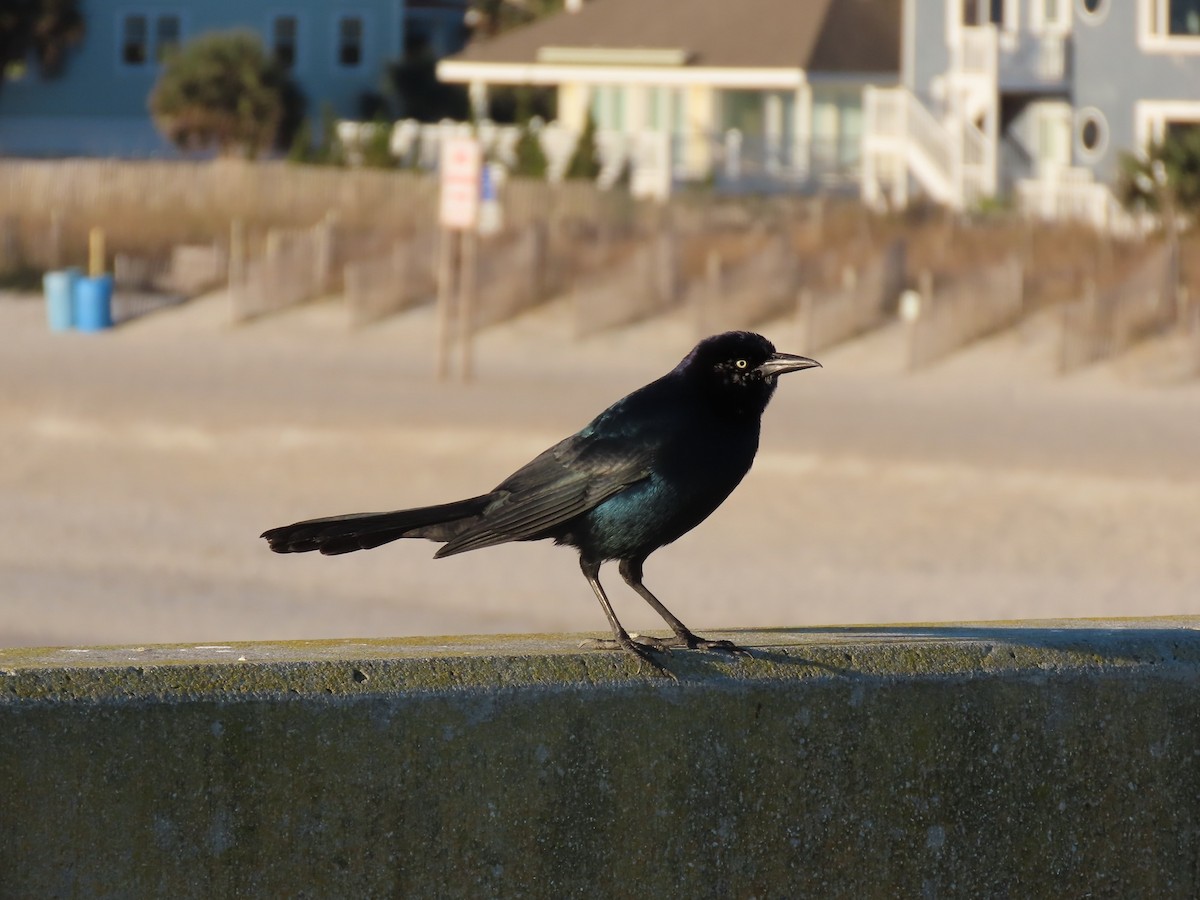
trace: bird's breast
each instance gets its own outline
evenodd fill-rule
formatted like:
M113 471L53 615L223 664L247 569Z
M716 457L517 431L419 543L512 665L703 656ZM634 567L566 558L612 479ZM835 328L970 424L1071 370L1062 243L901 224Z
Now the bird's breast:
M614 559L643 556L675 540L707 518L729 495L750 468L757 445L757 434L747 435L743 433L728 440L716 439L672 442L664 446L654 461L649 476L601 503L588 514L589 543L606 558Z

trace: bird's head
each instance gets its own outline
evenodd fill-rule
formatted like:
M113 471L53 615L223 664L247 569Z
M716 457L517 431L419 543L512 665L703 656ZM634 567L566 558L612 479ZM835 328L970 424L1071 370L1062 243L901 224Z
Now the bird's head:
M752 332L733 331L703 339L679 365L683 374L700 386L709 397L723 409L736 414L761 415L776 388L778 376L785 373L820 366L817 361L801 356L777 352L773 344L763 336Z

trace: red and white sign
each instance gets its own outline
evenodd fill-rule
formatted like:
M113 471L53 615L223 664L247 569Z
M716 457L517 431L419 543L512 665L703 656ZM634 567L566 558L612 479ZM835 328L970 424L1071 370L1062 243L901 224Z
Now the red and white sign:
M481 188L482 154L479 142L474 137L456 137L443 140L440 158L440 221L442 226L449 229L470 230L475 228L478 220Z

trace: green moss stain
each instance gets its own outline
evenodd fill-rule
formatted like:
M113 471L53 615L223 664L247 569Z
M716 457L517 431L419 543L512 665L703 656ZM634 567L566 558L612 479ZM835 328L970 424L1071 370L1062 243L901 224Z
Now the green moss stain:
M0 703L41 701L108 702L205 698L244 699L284 696L356 697L363 694L648 683L662 688L698 682L726 686L732 683L866 677L889 679L993 676L997 674L1049 675L1058 672L1192 667L1200 663L1200 636L1196 620L1176 619L1147 622L1043 627L1018 623L953 626L898 626L865 632L767 631L729 635L754 649L750 659L713 653L677 652L664 661L680 683L675 684L620 653L577 650L578 636L550 635L306 642L204 646L0 650Z

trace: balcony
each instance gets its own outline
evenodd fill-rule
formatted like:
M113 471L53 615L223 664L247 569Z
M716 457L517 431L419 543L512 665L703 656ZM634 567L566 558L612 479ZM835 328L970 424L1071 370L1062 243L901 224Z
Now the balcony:
M1004 33L1000 36L997 66L998 87L1003 92L1055 93L1064 91L1069 87L1071 38L1064 34L1042 34L1026 31Z
M1067 90L1070 74L1070 35L1040 33L1024 30L1014 31L1000 30L990 25L963 28L958 46L952 49L955 70L962 75L995 84L1001 92L1055 93Z

